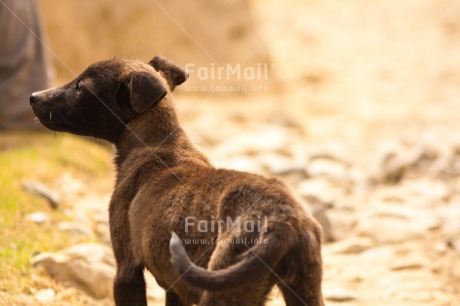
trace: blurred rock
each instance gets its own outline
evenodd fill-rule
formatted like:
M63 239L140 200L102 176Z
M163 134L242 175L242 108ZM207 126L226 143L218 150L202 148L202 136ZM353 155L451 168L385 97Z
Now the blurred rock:
M406 191L409 197L415 198L419 201L424 200L423 202L427 203L429 205L437 205L448 200L452 194L452 189L444 182L437 180L426 178L421 178L409 181L403 187Z
M377 159L373 169L372 170L378 182L385 183L397 183L405 176L410 173L421 172L427 172L438 157L439 153L437 147L427 146L422 143L418 142L407 144L396 142L391 143L383 143L380 148L380 150L377 154Z
M357 300L357 296L356 292L350 290L339 288L333 288L335 289L330 289L326 291L325 290L324 296L326 300L333 302L346 302L353 301Z
M28 220L38 224L41 224L45 222L49 219L48 214L47 214L44 212L35 212L27 215L26 218Z
M391 243L397 243L422 238L424 235L423 228L420 228L417 223L403 218L392 217L376 214L378 215L362 215L359 219L356 230L357 234L371 238L380 244Z
M418 260L398 260L391 265L391 270L396 271L409 270L413 270L422 268L424 265L424 263L423 263Z
M295 129L301 131L302 131L302 127L297 120L288 113L286 112L280 112L280 110L277 110L277 111L270 115L269 119L272 124L286 127Z
M48 304L54 302L56 295L55 291L53 289L49 288L50 289L44 289L40 290L34 294L34 295L38 302L45 304Z
M446 178L457 177L460 173L460 160L459 156L442 156L442 159L440 159L434 164L433 165L430 170L433 176L437 176L442 178Z
M348 238L355 234L355 229L358 222L356 214L354 211L347 209L329 209L328 212L328 217L331 224L331 229L332 235L336 241Z
M347 167L351 166L351 161L353 161L353 157L348 155L348 148L342 144L338 142L331 141L330 143L319 145L308 145L307 161L320 160L327 160L333 162L339 163Z
M58 228L59 230L67 232L73 235L80 235L84 236L93 237L94 235L92 229L86 225L79 222L62 222L58 224Z
M385 205L387 206L378 207L373 211L377 216L381 216L383 218L394 218L396 222L403 221L416 225L419 229L424 232L428 232L433 230L440 229L443 225L443 221L439 213L440 210L437 208L421 208L415 209L410 207L397 205Z
M102 211L94 211L89 215L92 228L99 239L99 240L108 245L112 244L111 243L110 236L110 232L108 220L108 215L105 209Z
M331 224L327 215L327 208L325 207L316 206L312 208L311 209L313 217L318 221L318 223L322 226L323 234L323 241L326 242L330 242L334 241L334 237L332 231Z
M412 139L409 143L393 142L388 142L381 145L380 150L377 154L376 160L371 168L371 171L377 183L390 183L394 184L400 182L403 177L410 175L417 178L421 174L426 176L437 177L448 177L455 173L458 166L454 146L448 143L440 143L439 140Z
M443 226L442 225L443 233L448 237L453 237L457 236L460 237L460 205L457 204L460 203L460 199L458 198L453 199L450 205L446 207L440 212L440 216Z
M222 141L216 148L214 154L222 156L228 156L247 155L245 156L255 155L259 153L266 154L269 152L277 151L281 148L289 147L289 141L293 136L291 130L285 128L270 126L260 126L252 130L245 131L245 134L237 134Z
M342 190L326 178L322 177L313 178L304 180L297 184L296 193L310 208L314 217L316 218L323 227L325 241L330 242L338 239L342 239L347 237L351 234L352 230L356 223L356 219L353 212L342 208L336 209L339 202L341 202L344 196Z
M372 241L370 239L361 237L350 237L350 238L343 240L332 245L331 248L332 251L339 254L358 254L363 252L372 247L373 245Z
M46 199L50 205L52 209L57 209L59 205L60 199L59 195L55 193L41 183L30 181L31 182L26 182L22 183L22 186L25 191L30 193L33 194L38 195Z
M382 183L398 183L403 177L406 171L413 161L412 159L408 157L407 150L399 144L393 143L386 143L381 146L380 150L377 154L376 162L371 170L372 171L377 182Z
M108 245L110 245L111 244L110 231L108 223L98 222L95 225L95 231L100 240L104 243Z
M460 238L456 237L455 238L451 238L447 240L447 245L457 252L459 255L460 253Z
M452 188L444 182L428 178L420 178L414 179L406 180L400 184L393 186L379 186L379 187L372 196L376 201L389 202L395 202L411 204L418 207L428 206L436 206L449 200L453 193Z
M378 246L369 249L359 254L359 255L362 260L379 260L387 258L393 258L395 255L395 249L389 246Z
M87 189L84 183L79 179L75 177L72 173L68 172L60 176L57 183L58 188L61 192L61 194L67 196L72 195L72 196L76 195L80 195L84 194L87 190Z
M112 292L112 284L115 273L115 263L111 249L106 246L98 244L79 244L56 253L43 253L36 256L32 259L32 264L41 266L47 271L49 275L65 285L75 287L96 298L103 298L111 296Z
M305 168L306 173L308 177L324 176L333 179L337 181L346 181L349 177L349 167L342 162L338 161L334 159L326 158L315 158L309 160Z
M301 160L297 160L292 157L274 153L269 153L265 154L261 154L257 156L257 160L261 163L262 167L266 170L267 173L274 175L284 175L296 173L302 173L304 166L305 162ZM305 177L305 175L302 176Z
M328 180L324 178L314 178L301 181L297 186L295 190L300 197L313 206L318 205L326 207L330 207L334 206L335 202L340 198L342 193L341 190Z

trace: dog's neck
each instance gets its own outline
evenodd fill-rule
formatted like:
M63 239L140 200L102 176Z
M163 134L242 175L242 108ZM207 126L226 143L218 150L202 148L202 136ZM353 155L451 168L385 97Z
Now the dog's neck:
M125 130L115 143L117 154L115 162L118 168L125 162L127 158L132 152L136 151L142 154L141 152L155 156L159 154L163 156L162 161L169 166L174 166L170 164L186 159L209 164L205 156L196 149L183 130L180 126L174 109L169 101L166 99L158 105L142 114L137 118L128 123ZM187 156L182 156L180 152L187 152Z

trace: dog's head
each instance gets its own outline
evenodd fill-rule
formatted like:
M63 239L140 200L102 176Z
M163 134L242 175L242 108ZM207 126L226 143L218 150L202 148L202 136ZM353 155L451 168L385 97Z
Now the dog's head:
M160 57L156 56L147 64L134 60L122 58L116 58L96 63L90 66L79 76L68 84L38 92L33 93L30 98L30 102L35 114L42 124L52 130L67 132L80 135L96 137L115 142L124 130L127 123L157 104L178 85L183 83L187 79L187 75L180 67L169 61Z

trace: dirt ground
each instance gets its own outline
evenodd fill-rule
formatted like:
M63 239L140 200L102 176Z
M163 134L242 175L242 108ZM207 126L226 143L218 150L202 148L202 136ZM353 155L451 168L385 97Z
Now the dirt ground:
M258 124L286 123L291 120L299 127L300 138L291 137L292 142L305 141L307 146L329 148L354 164L367 165L390 143L399 142L417 144L424 143L436 150L458 140L460 101L460 56L460 20L460 1L360 1L254 1L254 10L270 48L276 70L281 80L283 89L274 95L259 96L247 95L237 103L226 103L225 108L213 101L187 103L182 112L184 119L194 112L200 113L194 125L203 127L204 134L217 143L224 137L237 133L244 133ZM328 305L460 305L459 253L446 246L446 241L459 235L458 229L451 231L443 229L443 225L426 230L422 224L430 217L415 217L419 213L426 210L427 215L438 210L453 213L458 219L459 199L457 195L459 181L455 178L448 180L431 179L431 174L423 171L415 175L416 179L430 178L424 188L429 191L435 190L438 183L454 191L448 201L437 201L422 209L423 198L409 196L417 205L410 204L410 200L382 202L372 194L384 193L396 197L399 191L406 192L410 185L382 187L365 195L345 196L339 206L352 206L348 213L359 211L358 225L348 232L344 229L343 235L349 241L327 244L324 249L325 275L324 289ZM383 226L371 219L365 227L375 227L376 234L371 238L373 247L360 249L362 241L353 241L354 237L368 237L362 227L362 218L369 219L377 211L393 210L405 211L404 223L412 223L421 230L420 235L404 235L400 238L379 239L387 233L403 231L394 220L401 217L398 212ZM215 127L205 129L209 122L199 124L200 115L216 117ZM283 305L282 300L274 300L272 305ZM339 251L343 247L358 250ZM221 119L227 113L228 122Z
M460 195L460 135L460 32L460 1L435 0L381 1L352 0L348 1L251 0L251 7L258 29L268 46L275 81L265 93L244 92L240 94L192 93L183 88L178 90L176 98L180 119L190 136L217 165L283 176L306 203L313 198L324 209L334 240L324 245L324 289L327 305L378 306L460 305ZM110 299L95 301L76 291L70 293L83 296L78 302L66 302L57 296L55 305L110 305ZM92 198L106 199L111 190L109 184L101 190L91 191L91 182L82 181ZM163 292L152 284L149 305L164 305ZM269 305L284 305L281 296L275 291ZM318 164L314 154L327 155L324 162ZM113 174L107 174L107 180L113 179Z

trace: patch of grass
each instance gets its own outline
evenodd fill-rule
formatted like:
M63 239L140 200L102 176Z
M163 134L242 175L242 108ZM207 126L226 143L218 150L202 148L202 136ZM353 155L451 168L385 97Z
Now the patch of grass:
M37 253L47 251L55 251L76 243L83 242L81 237L71 235L56 228L57 223L70 219L60 210L52 210L44 199L27 193L20 187L22 182L32 180L50 186L57 177L69 172L75 177L96 186L99 181L102 186L111 185L113 170L111 165L112 151L111 147L98 144L91 140L64 134L32 133L5 133L0 135L0 290L13 295L23 293L28 294L34 283L31 273L31 258ZM26 216L35 211L43 211L49 215L49 220L42 224L37 224L27 220Z

